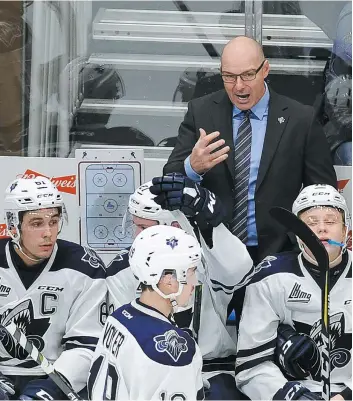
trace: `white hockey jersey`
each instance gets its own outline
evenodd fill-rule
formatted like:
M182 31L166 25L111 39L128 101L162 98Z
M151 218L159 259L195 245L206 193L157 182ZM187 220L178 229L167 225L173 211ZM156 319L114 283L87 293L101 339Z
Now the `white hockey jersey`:
M204 377L209 378L219 371L226 371L234 375L236 345L237 339L235 326L226 327L227 307L232 298L234 291L247 283L254 272L253 264L245 246L237 237L233 236L225 226L221 225L213 229L213 249L209 248L201 236L201 242L204 260L204 268L198 274L198 278L203 284L200 326L198 343L201 349L204 361ZM115 258L107 269L107 282L110 300L118 308L124 303L129 302L139 296L138 284L129 267L127 250ZM192 226L188 223L189 227L188 232L193 233ZM184 220L183 229L187 226Z
M203 384L201 375L202 359L200 351L194 340L182 330L174 326L165 316L155 309L145 305L136 300L116 310L107 320L104 330L101 335L97 346L88 381L89 400L105 400L190 400L203 399Z
M68 379L76 391L80 391L86 384L92 356L104 323L102 313L105 309L107 292L105 278L105 268L101 260L92 250L64 240L58 240L50 257L43 270L28 289L24 287L11 258L9 240L0 240L0 318L3 325L12 320L55 367L60 372ZM15 344L11 337L6 333L0 331L1 335L0 350L0 372L5 375L28 376L43 376L43 370L28 355L20 346Z
M302 255L294 252L288 252L274 256L268 256L259 266L260 270L253 278L247 288L239 331L236 376L237 387L251 399L262 400L269 400L287 381L279 368L274 362L274 351L276 346L277 328L280 323L288 324L297 331L311 336L321 351L322 347L321 332L321 289L306 267L310 264L302 259ZM351 387L352 373L351 355L352 339L352 270L351 253L349 250L344 256L338 270L331 272L340 273L339 279L335 280L330 291L330 330L331 389L332 393L344 391L345 386ZM310 379L301 381L310 391L321 393L322 386L319 372Z

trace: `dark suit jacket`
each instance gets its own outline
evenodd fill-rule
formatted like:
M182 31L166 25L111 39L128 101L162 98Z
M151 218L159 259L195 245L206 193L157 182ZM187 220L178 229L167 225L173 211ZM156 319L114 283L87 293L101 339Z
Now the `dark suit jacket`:
M271 206L281 206L291 210L293 203L300 191L301 187L319 183L329 184L337 188L337 180L326 138L321 127L315 118L314 109L309 106L305 106L291 99L278 94L270 89L270 99L267 126L264 143L258 174L255 195L255 207L259 252L259 258L290 248L291 244L288 236L283 227L275 222L268 213ZM234 195L234 150L232 120L232 105L225 91L225 89L188 102L188 110L180 127L176 145L171 154L167 163L164 167L164 173L179 172L185 174L184 161L190 154L199 137L199 128L204 128L207 134L217 130L230 148L229 156L226 161L219 164L206 173L203 178L202 185L218 195L221 199L226 209L227 215L225 222L229 220L232 215ZM280 123L282 117L285 121Z

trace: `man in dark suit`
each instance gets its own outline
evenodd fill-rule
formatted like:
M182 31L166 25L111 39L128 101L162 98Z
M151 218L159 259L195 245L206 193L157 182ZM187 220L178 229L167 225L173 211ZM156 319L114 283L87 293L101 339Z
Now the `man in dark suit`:
M177 142L164 169L164 173L179 172L196 181L201 181L202 185L219 196L226 208L226 221L230 230L246 244L255 264L270 254L293 248L292 244L284 228L275 222L270 216L268 212L272 206L280 206L290 209L302 186L318 183L324 183L337 187L337 181L328 145L322 129L315 117L313 108L306 106L272 91L265 82L270 69L269 63L264 57L262 48L255 40L245 37L238 37L228 42L223 51L221 61L221 72L225 89L189 102L188 110L180 127Z

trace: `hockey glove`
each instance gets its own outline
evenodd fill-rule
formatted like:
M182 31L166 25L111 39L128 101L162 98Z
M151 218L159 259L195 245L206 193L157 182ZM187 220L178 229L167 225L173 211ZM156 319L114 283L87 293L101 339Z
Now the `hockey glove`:
M19 398L21 400L63 400L68 398L58 387L50 377L46 379L36 379L31 381L27 384Z
M224 218L224 209L219 198L215 196L212 192L202 187L197 183L179 173L173 173L162 176L153 178L152 183L153 184L150 188L151 193L155 195L154 201L164 209L172 211L179 210L184 213L186 217L191 217L203 220L213 227L217 227L221 223Z
M0 372L0 399L3 400L9 399L9 397L15 394L15 392L14 383L8 378L2 374Z
M320 367L320 354L316 344L308 335L297 333L290 325L282 324L278 327L277 335L276 358L277 364L283 369L284 373L295 379L300 380L305 378L311 374L313 378L319 373Z
M273 400L323 400L320 395L317 394L310 391L299 382L287 382L282 388L275 393Z

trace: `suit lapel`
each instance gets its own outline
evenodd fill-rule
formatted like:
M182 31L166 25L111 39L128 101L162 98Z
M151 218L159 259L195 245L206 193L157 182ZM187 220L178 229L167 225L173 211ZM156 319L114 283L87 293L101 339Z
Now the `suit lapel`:
M212 112L212 116L215 129L221 133L219 139L225 139L225 146L229 145L230 149L228 156L225 162L234 181L234 171L235 167L234 162L234 152L233 131L233 127L232 123L233 117L233 106L226 92L223 90L218 92L214 99L214 109Z
M278 146L284 131L286 127L290 116L288 107L285 102L285 98L270 90L270 98L267 124L264 143L259 168L256 186L256 191L259 189L265 177Z

